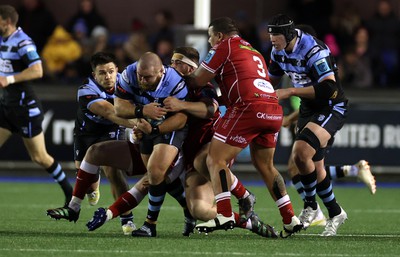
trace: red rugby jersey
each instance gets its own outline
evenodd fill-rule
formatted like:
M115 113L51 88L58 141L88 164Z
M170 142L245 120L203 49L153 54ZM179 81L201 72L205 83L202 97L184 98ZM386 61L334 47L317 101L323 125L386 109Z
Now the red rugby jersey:
M277 99L275 91L272 86L269 79L267 67L263 56L246 41L237 35L224 40L219 44L214 46L209 52L206 58L201 64L203 68L217 75L215 79L218 83L221 90L224 103L229 106L235 103L242 102L247 103L255 101L265 101L277 103Z

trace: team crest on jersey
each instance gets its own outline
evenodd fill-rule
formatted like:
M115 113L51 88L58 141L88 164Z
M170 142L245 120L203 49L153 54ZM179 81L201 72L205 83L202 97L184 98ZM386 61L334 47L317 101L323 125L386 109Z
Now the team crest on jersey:
M314 65L319 75L323 74L330 70L328 63L327 63L325 58L321 59L314 63L316 64Z
M215 50L213 49L211 49L208 53L204 61L204 62L208 64L211 60L215 54Z

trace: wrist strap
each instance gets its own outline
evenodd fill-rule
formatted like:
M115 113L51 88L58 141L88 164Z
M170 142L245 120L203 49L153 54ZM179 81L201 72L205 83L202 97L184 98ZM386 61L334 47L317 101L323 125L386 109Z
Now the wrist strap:
M144 118L143 111L143 106L141 105L136 105L135 110L135 117L138 118Z
M152 126L152 130L150 134L151 135L159 135L160 133L159 126L154 126L153 128Z
M9 85L15 83L15 77L13 76L7 76L6 78L7 82Z

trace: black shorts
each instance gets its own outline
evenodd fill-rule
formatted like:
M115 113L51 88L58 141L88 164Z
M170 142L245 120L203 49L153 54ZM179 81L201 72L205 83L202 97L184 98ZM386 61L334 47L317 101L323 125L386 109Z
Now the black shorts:
M339 103L329 110L321 110L317 112L312 113L308 113L308 115L300 114L297 125L297 133L301 131L305 127L308 122L312 122L317 124L324 128L324 129L328 131L332 138L333 138L337 131L339 131L343 126L347 117L347 103Z
M143 137L140 142L140 153L143 154L149 155L151 154L153 150L153 146L159 144L165 144L172 145L178 148L179 152L180 150L181 152L183 143L187 135L188 131L188 127L186 125L183 129L169 133L155 136L149 135L144 134Z
M7 106L3 104L0 104L0 127L4 128L10 131L14 134L17 134L25 138L32 138L38 135L43 131L42 127L42 123L44 119L43 111L40 103L36 102L34 104L21 106Z
M125 140L122 138L118 138L117 134L118 135L121 135L125 133L124 128L118 128L117 131L111 131L104 133L101 135L78 135L74 134L74 160L77 161L82 161L89 147L94 144L110 140Z

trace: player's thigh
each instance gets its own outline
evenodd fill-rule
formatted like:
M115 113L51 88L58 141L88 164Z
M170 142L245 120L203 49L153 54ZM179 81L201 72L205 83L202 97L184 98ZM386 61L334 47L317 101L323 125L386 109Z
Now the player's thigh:
M54 159L48 154L46 149L44 136L43 132L42 132L37 135L31 138L23 138L23 142L32 160L33 160L42 164L46 167L48 167L53 163Z
M0 128L0 147L9 139L12 134L12 132L4 128Z
M195 171L193 171L186 174L185 185L185 193L188 204L195 207L197 203L200 202L207 205L210 209L214 204L214 195L212 186L210 182L203 176Z
M84 158L84 160L94 165L103 166L108 166L123 170L128 170L131 165L132 159L131 159L129 146L127 141L121 140L111 140L97 143L89 147Z

